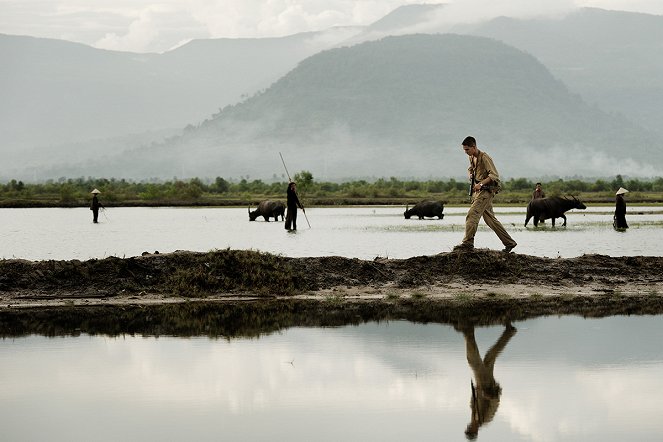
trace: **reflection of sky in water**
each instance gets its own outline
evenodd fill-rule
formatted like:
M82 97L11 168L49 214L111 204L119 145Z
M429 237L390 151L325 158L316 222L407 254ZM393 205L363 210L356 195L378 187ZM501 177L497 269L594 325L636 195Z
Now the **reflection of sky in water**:
M224 248L251 249L297 257L334 255L370 259L377 257L403 258L449 251L463 239L466 208L445 208L445 219L404 220L402 207L355 207L351 208L312 208L306 211L312 228L308 229L303 213L299 213L298 223L299 231L295 234L286 233L281 222L249 222L246 208L111 208L100 214L100 225L91 224L91 212L86 208L66 209L0 209L0 242L2 246L0 258L49 259L85 259L112 256L136 256L145 251L171 252L177 250L205 251ZM549 220L541 228L524 227L525 207L496 207L498 218L519 244L515 251L523 254L552 257L571 257L594 253L614 256L637 255L661 256L660 237L663 232L663 207L632 207L626 216L631 229L625 232L616 232L612 227L613 207L603 206L567 212L568 226L561 228L562 219L557 220L557 227L553 229ZM475 244L479 248L502 249L502 245L495 234L481 221Z
M0 423L4 440L456 440L464 440L463 432L470 418L470 381L472 374L466 359L463 335L446 325L393 322L324 329L296 328L256 339L211 340L206 338L97 337L59 338L32 337L0 340ZM587 441L657 440L663 432L660 410L663 406L663 370L663 317L614 317L589 321L577 317L541 318L514 324L519 329L495 363L495 379L503 386L500 404L493 421L480 428L478 440ZM495 343L503 327L477 328L475 334L482 355Z

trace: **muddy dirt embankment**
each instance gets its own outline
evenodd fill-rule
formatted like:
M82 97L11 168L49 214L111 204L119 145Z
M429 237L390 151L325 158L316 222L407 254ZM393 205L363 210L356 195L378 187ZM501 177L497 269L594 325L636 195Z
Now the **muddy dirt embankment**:
M568 259L553 259L483 250L462 253L454 252L403 259L376 259L371 261L339 257L289 258L258 252L227 249L205 253L181 252L125 258L59 261L0 260L0 308L81 300L123 303L130 299L132 303L163 301L171 303L174 299L251 298L349 296L363 298L396 297L407 295L422 297L477 297L502 295L506 297L527 298L553 295L588 296L607 293L616 296L648 295L654 297L663 295L663 257L615 257L591 255Z
M61 261L0 260L0 334L5 336L32 333L56 334L77 331L113 333L136 332L175 334L256 334L261 330L273 330L289 325L336 325L366 320L402 319L456 323L468 321L478 325L550 314L579 314L587 316L602 316L618 314L663 314L663 257L614 257L590 255L569 259L553 259L483 250L399 259L362 260L337 257L291 258L252 251L222 250L205 253L181 252L125 258Z

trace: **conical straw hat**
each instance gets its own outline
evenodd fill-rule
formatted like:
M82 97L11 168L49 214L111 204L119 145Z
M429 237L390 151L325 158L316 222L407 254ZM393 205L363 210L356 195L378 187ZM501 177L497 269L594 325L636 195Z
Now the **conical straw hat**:
M626 189L622 187L620 187L618 191L617 190L616 195L619 195L628 193L630 192Z
M95 188L92 192L91 190L91 194L100 194L101 192L97 189Z

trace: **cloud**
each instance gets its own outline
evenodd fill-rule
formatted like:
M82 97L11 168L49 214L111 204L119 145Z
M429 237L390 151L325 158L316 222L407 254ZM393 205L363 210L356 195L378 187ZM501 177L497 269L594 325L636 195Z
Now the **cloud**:
M159 31L157 27L152 10L149 8L140 12L139 16L134 20L130 24L127 32L123 35L119 35L115 33L108 33L100 40L96 42L95 46L99 48L113 50L129 50L137 52L143 52L148 51L152 43L159 35Z
M212 37L268 37L281 36L301 32L321 30L336 26L366 25L382 17L403 4L422 3L419 0L277 0L259 1L255 0L206 2L196 0L193 9L193 16L207 27Z
M441 27L449 27L461 24L469 24L476 23L502 16L517 18L525 18L561 15L568 13L577 7L575 0L450 0L444 8L440 8L431 20L426 26Z
M0 33L5 33L67 39L103 48L139 52L159 52L167 50L181 42L196 38L253 38L283 36L301 32L321 30L336 26L349 26L366 25L378 20L400 6L425 3L444 3L448 5L436 19L437 24L470 23L502 15L520 17L561 13L577 6L589 6L663 14L663 2L656 0L387 0L117 0L0 0Z
M337 26L367 25L379 19L401 5L423 2L419 0L157 0L54 0L0 0L0 32L71 40L107 49L141 52L159 52L167 50L181 42L196 38L253 38L282 36L302 32L322 30Z
M137 52L160 52L168 50L194 38L208 38L209 35L203 24L193 18L190 11L183 9L179 5L161 4L154 4L133 13L130 18L130 22L123 32L114 31L109 32L92 44L96 47L104 49Z
M612 10L618 10L627 11L648 13L652 14L663 15L663 3L659 0L577 0L578 6L587 7L593 7Z

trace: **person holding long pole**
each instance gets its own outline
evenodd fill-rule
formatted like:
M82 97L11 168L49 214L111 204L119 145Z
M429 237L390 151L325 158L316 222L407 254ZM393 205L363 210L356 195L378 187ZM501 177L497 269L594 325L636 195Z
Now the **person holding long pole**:
M287 212L285 224L286 230L291 231L296 230L297 207L301 208L303 212L309 228L311 227L304 208L299 199L296 190L296 183L291 179L285 162L281 153L279 151L279 155L281 159L289 181L287 192Z
M299 199L296 190L296 183L291 181L288 185L287 192L287 212L285 222L285 229L289 231L297 230L297 207L301 208L305 214L305 210Z

